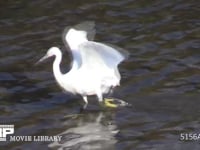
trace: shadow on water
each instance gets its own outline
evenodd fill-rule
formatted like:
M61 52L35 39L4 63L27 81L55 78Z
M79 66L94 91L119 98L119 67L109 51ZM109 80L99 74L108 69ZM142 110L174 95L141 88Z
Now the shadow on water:
M0 94L0 123L15 124L15 135L47 135L51 136L61 134L65 137L61 143L35 142L0 142L0 146L9 150L28 149L49 150L48 146L72 147L76 149L103 146L113 148L117 150L148 149L179 149L183 150L200 148L198 140L180 140L181 133L200 133L199 129L200 121L199 101L200 77L200 50L199 37L200 33L199 22L199 2L195 0L140 1L130 0L123 1L119 0L104 1L96 0L70 2L62 0L42 0L28 1L23 0L19 1L0 1ZM76 24L87 20L96 21L96 34L95 41L113 44L128 50L131 54L130 58L124 63L119 66L122 75L121 86L115 90L114 96L124 100L133 105L133 108L125 108L114 110L108 110L104 112L97 112L99 104L93 104L93 96L89 107L93 110L74 117L63 118L71 114L80 114L79 110L82 105L81 98L63 94L55 82L52 72L52 59L35 68L34 63L42 57L51 46L59 46L63 52L62 70L67 72L71 60L61 38L63 29L67 26ZM114 128L110 129L109 122L113 122ZM102 140L103 135L109 140ZM119 131L116 135L113 131ZM86 140L93 138L91 142Z
M115 142L116 144L117 140L115 136L118 132L116 125L110 120L105 120L105 117L109 117L104 115L106 114L102 112L98 113L96 113L90 114L92 113L86 114L80 114L81 116L80 118L78 114L74 116L78 122L77 126L73 127L70 128L63 132L58 135L62 136L62 140L59 142L54 142L50 144L49 145L50 148L66 149L87 150L91 150L91 149L95 150L99 150L103 149L107 150L116 148L115 147ZM62 123L67 124L68 124L68 121ZM72 119L72 117L69 118Z

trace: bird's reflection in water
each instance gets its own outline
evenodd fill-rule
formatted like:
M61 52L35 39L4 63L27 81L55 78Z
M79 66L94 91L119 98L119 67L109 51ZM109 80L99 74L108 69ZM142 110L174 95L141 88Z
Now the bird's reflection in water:
M103 150L110 149L108 150L114 149L115 145L117 141L115 137L115 136L119 131L113 121L109 119L109 122L107 118L108 117L106 113L101 112L97 114L84 114L78 117L78 124L76 127L70 128L63 132L58 135L62 135L62 140L59 142L54 142L48 145L51 148L55 148L60 150L64 149L66 150L70 149L83 150L100 150L105 149Z

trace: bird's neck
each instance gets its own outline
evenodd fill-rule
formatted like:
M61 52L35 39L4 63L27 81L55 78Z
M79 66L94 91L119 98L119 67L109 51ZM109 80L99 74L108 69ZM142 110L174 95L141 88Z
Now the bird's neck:
M62 55L60 51L59 54L58 52L55 56L55 59L53 65L53 72L55 77L57 81L58 83L61 78L62 78L62 74L60 69L60 65L62 57Z

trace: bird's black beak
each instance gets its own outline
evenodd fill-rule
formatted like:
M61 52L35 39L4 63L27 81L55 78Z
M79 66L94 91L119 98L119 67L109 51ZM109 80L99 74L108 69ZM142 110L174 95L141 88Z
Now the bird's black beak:
M46 55L45 56L38 60L35 64L36 65L40 64L42 62L50 56Z

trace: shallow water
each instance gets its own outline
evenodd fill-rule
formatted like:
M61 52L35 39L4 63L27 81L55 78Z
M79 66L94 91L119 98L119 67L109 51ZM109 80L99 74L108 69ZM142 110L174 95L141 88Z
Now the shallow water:
M40 150L61 148L70 149L149 149L200 149L199 140L180 140L182 133L199 133L200 119L199 91L200 85L200 44L199 40L200 30L199 9L197 1L176 0L160 1L137 1L133 0L121 1L75 1L70 3L66 1L45 0L29 2L25 1L1 1L0 18L0 107L0 123L15 124L15 135L49 135L63 135L62 143L40 142L0 142L1 147L11 150L22 149L36 149ZM76 24L88 20L96 21L96 41L110 43L127 49L131 54L130 58L119 67L122 75L121 86L115 90L114 96L129 102L134 107L112 110L108 109L102 110L92 96L89 100L90 105L87 111L80 113L80 109L83 103L80 97L76 97L63 93L56 84L52 72L52 59L38 66L34 66L35 62L46 53L47 49L53 46L59 46L63 51L64 59L62 63L62 69L65 73L70 67L70 58L68 53L65 49L61 37L63 29L67 26Z

